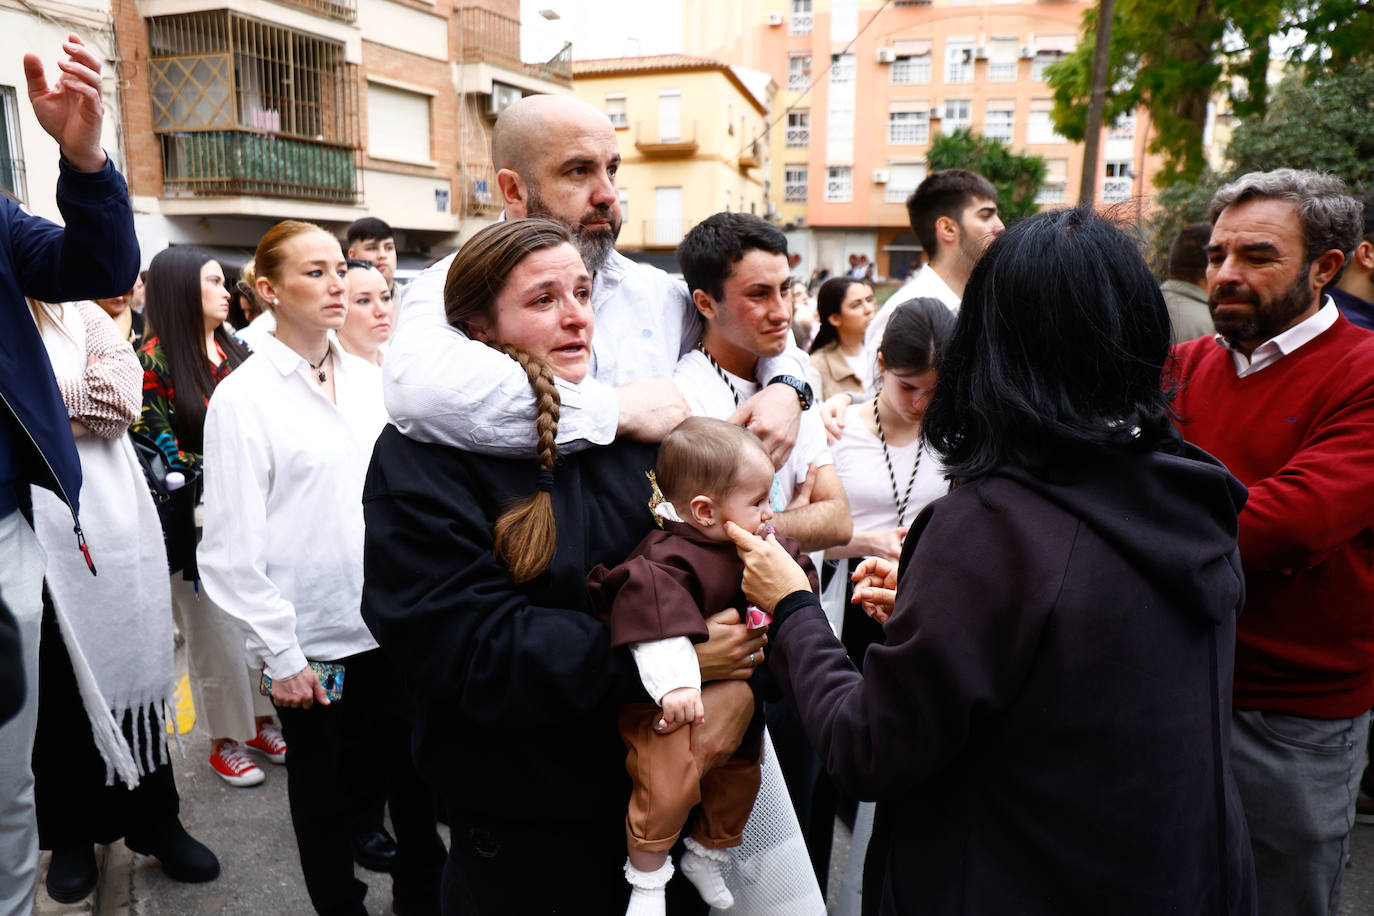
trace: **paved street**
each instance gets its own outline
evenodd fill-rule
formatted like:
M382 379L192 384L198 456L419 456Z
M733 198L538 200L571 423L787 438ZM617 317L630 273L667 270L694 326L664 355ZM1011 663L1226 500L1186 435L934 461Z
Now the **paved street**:
M182 818L189 832L218 853L223 871L218 881L200 885L179 884L166 878L153 860L130 853L120 842L104 849L103 884L91 900L65 907L50 900L40 887L35 913L44 916L202 916L308 916L312 912L300 875L287 809L285 768L265 764L269 778L260 787L232 789L213 774L206 761L209 737L198 727L183 737L187 758L173 753L177 784L182 797ZM1374 912L1374 826L1356 826L1341 916L1368 916ZM375 916L390 913L390 878L359 869L358 874L369 884L368 911ZM834 872L838 873L847 851L847 830L838 826Z

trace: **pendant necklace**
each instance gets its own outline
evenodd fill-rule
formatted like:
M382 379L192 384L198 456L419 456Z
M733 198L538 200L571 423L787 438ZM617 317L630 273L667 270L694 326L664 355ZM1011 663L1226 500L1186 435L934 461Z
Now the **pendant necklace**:
M873 413L878 436L889 475L894 503L897 513L898 528L903 525L903 519L919 468L923 450L923 444L918 437L916 457L911 476L903 496L898 497L898 488L878 409L879 398L875 397L873 401Z
M332 348L327 347L326 353L319 362L318 364L311 364L307 361L312 371L316 373L320 384L324 384L327 380L327 376L324 366L329 360L332 354Z
M697 344L697 348L706 358L711 366L722 380L729 388L732 393L735 405L739 406L742 400L740 393L724 370L709 352L701 344Z

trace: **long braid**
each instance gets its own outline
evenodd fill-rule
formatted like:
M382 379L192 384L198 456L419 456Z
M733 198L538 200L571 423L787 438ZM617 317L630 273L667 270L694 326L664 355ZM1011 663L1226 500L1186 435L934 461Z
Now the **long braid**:
M550 492L542 486L527 499L509 508L496 522L493 530L495 555L505 562L516 583L526 582L543 572L552 559L556 548L557 533ZM526 372L536 399L537 460L542 477L551 473L558 455L556 440L561 403L553 371L546 362L511 345L502 345L497 348L517 361Z

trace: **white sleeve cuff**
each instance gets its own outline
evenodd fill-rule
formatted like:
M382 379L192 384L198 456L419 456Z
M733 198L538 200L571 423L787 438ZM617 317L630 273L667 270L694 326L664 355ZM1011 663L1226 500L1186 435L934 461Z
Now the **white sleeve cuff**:
M619 404L615 387L589 376L581 382L574 384L559 380L558 385L561 400L564 408L572 408L561 413L557 441L563 451L574 452L591 445L607 445L615 440L619 424Z
M266 656L264 660L267 675L276 680L288 678L302 671L308 664L307 658L297 643L279 654Z
M661 703L662 697L672 690L685 687L701 690L701 676L695 651L690 640L684 636L648 642L632 644L630 648L646 691L655 702Z

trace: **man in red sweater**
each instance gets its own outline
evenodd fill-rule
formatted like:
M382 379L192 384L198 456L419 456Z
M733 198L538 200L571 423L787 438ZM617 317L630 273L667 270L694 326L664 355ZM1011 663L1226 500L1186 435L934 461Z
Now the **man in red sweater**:
M1346 255L1358 245L1363 218L1358 205L1338 179L1312 172L1282 169L1249 174L1218 190L1209 207L1208 303L1218 335L1185 343L1176 348L1178 389L1175 405L1184 437L1221 459L1250 490L1240 518L1239 544L1248 597L1237 627L1231 760L1251 831L1261 914L1336 913L1374 694L1374 335L1345 321L1324 291L1339 275Z

